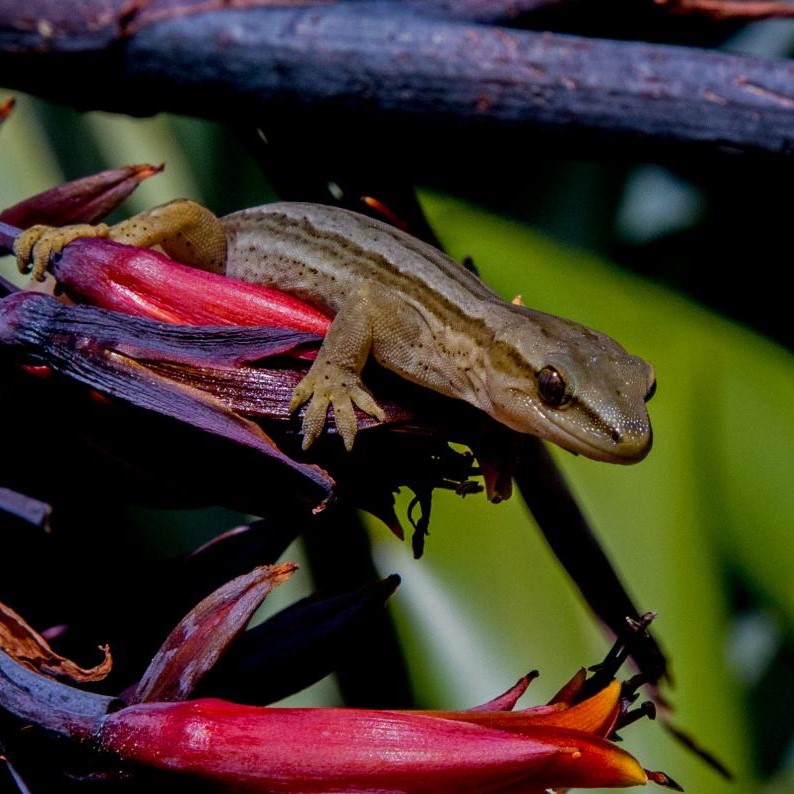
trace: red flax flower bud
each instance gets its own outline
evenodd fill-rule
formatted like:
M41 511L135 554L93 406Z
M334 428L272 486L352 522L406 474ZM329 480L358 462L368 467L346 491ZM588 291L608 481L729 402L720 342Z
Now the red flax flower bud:
M180 264L157 252L97 239L80 239L68 245L52 268L61 288L76 301L162 321L201 325L249 325L276 326L321 334L326 332L330 324L328 317L300 300L277 290L228 278Z
M547 788L634 786L656 778L654 773L647 774L633 756L608 741L585 731L542 723L533 727L527 716L505 712L493 712L488 726L466 721L467 712L457 712L454 719L423 713L321 708L290 709L253 707L212 699L174 703L145 704L129 707L103 718L99 732L101 748L126 761L196 777L218 791L274 792L385 792L451 794L497 791L501 794L541 792ZM515 733L509 724L514 716L524 720L524 729Z

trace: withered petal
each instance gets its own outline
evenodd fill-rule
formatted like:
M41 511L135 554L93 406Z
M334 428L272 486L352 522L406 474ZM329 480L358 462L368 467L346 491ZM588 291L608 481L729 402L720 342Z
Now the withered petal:
M267 347L270 329L221 328L216 336L211 329L203 336L200 328L170 325L89 307L67 307L46 296L29 293L16 293L0 300L0 344L17 351L30 361L44 362L53 369L103 394L169 417L262 454L299 475L299 487L305 497L319 504L330 497L334 481L318 466L299 463L281 451L258 425L235 412L219 399L208 393L159 375L128 355L118 352L119 348L137 350L139 355L208 358L219 357L231 361ZM294 340L279 336L275 344L277 349L292 344Z
M233 367L285 353L297 347L318 342L320 338L315 334L277 327L193 326L172 324L89 306L66 306L46 295L22 292L9 296L0 303L4 323L13 326L5 332L0 328L0 342L8 345L37 347L46 352L67 340L83 349L95 347L115 350L141 361L165 361L196 366Z
M0 648L13 659L32 670L47 676L61 678L80 683L102 681L112 669L112 657L107 646L100 648L104 655L103 661L91 668L82 668L71 660L55 652L44 638L37 632L17 613L0 601Z

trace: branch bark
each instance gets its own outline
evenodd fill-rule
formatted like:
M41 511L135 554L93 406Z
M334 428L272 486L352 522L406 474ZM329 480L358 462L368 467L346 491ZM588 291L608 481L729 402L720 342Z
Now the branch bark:
M435 145L441 158L449 148L449 138L476 129L542 130L566 142L601 140L620 143L697 145L787 155L794 145L794 64L788 61L745 57L689 48L538 33L431 17L394 3L307 4L218 11L152 22L134 30L120 16L89 19L87 10L102 0L60 2L59 15L71 19L63 28L30 10L21 22L18 3L0 0L0 83L80 106L145 115L167 110L238 122L285 115L347 127L376 123L379 129L400 128L404 147L410 144ZM429 129L440 133L445 146L427 135Z

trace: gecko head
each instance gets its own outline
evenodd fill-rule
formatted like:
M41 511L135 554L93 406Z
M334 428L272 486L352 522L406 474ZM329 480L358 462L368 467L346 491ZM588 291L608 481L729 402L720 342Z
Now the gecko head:
M606 335L563 319L523 309L496 335L486 358L486 387L491 404L487 409L498 420L517 431L530 433L551 441L568 450L596 460L618 463L634 463L644 458L651 449L652 433L646 404L655 391L655 374L652 366L639 357L628 354L618 343Z

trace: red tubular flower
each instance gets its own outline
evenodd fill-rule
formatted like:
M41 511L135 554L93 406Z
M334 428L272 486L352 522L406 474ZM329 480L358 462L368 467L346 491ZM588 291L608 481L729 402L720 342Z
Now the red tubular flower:
M128 771L144 769L150 773L173 774L204 785L213 792L247 792L251 794L460 794L540 794L550 788L627 787L651 782L681 790L665 773L646 771L633 756L604 737L611 732L617 714L626 717L623 686L613 681L573 706L562 703L519 711L489 710L495 704L507 710L528 681L528 676L498 700L472 711L420 712L335 708L273 708L238 704L214 698L169 702L149 702L113 709L120 702L67 686L25 669L0 652L0 707L19 719L112 757Z
M500 729L500 720L514 716L509 712L493 713L489 728L466 720L467 711L455 716L353 709L292 709L252 707L211 699L168 704L148 704L129 707L103 719L99 733L100 747L124 760L192 776L211 784L216 791L277 792L399 792L403 794L487 792L526 794L550 788L639 786L654 778L630 754L602 738L582 730L545 725L528 726L520 733Z
M634 683L619 684L604 665L590 679L573 678L572 698L518 711L512 710L534 674L526 676L498 698L469 711L405 711L334 708L284 708L243 705L215 698L172 701L150 700L120 707L121 701L73 688L31 671L0 651L0 708L23 723L79 742L84 750L100 751L127 772L143 769L149 774L173 774L217 792L243 792L269 794L538 794L550 788L628 787L653 782L680 789L665 773L646 771L633 756L609 740L616 725L625 728L638 714L626 710L634 698ZM145 676L147 694L190 697L197 680L247 620L259 601L294 569L292 563L255 570L224 585L194 608L171 634ZM184 637L193 647L183 654L176 641ZM239 610L235 604L235 593L242 597ZM186 685L173 688L180 677Z
M153 250L137 248L100 239L88 238L75 241L66 246L59 259L52 266L52 271L62 289L79 302L162 321L201 325L250 325L275 326L321 334L326 332L330 324L330 318L303 302L280 291L202 271L183 265Z

